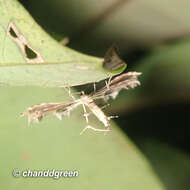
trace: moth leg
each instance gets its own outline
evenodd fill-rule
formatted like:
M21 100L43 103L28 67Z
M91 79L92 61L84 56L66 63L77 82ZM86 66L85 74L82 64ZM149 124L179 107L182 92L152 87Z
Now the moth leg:
M109 88L109 86L107 81L105 81L105 83L108 90Z
M110 84L112 77L111 75L108 81L108 85L110 85Z
M94 93L96 92L96 85L97 84L93 83Z
M84 104L82 104L84 112L84 115L87 125L89 122L88 118L89 114L88 112L87 114L86 108Z
M93 111L87 112L86 111L85 107L86 109L85 104L83 109L84 111L84 117L85 115L90 116L90 115L95 113L91 112ZM107 104L101 107L102 110L111 105L109 104ZM112 118L117 118L119 116L109 116ZM83 105L83 104L82 103L82 105ZM109 121L109 118L108 119Z
M64 87L67 92L72 99L75 100L76 100L74 96L72 95L70 87Z
M90 125L88 125L81 131L80 135L81 135L88 129L92 129L93 131L102 132L106 132L104 134L109 131L110 131L109 127L108 129L101 129L95 128Z
M109 87L112 77L112 76L110 76L108 81L105 81L106 86L109 91Z
M117 116L110 116L109 115L108 120L110 120L114 118L118 118L120 116L115 115Z
M101 107L102 110L111 105L109 104L107 104Z

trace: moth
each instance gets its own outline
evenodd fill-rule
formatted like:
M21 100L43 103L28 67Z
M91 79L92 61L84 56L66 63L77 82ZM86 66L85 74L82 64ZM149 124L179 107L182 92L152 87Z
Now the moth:
M104 99L106 102L111 96L111 98L115 98L122 89L126 89L133 88L141 84L138 80L138 76L142 74L138 72L129 72L119 75L112 79L110 78L108 82L105 83L107 84L96 92L92 92L92 93L88 95L83 92L81 96L77 99L73 99L72 101L66 102L44 103L35 105L26 109L21 115L22 116L27 115L28 117L28 121L29 123L34 122L38 122L44 117L47 115L52 114L56 116L57 118L61 120L63 116L69 116L71 111L72 111L80 105L82 105L84 112L84 116L86 120L87 126L82 130L81 134L87 129L91 129L95 131L103 131L105 132L110 131L110 122L109 122L112 117L113 116L110 117L106 116L104 112L102 110L97 104L96 106L95 100L100 99ZM93 113L100 122L102 122L105 127L105 129L100 129L92 127L89 123L88 115L89 117L89 115L86 110L86 107Z

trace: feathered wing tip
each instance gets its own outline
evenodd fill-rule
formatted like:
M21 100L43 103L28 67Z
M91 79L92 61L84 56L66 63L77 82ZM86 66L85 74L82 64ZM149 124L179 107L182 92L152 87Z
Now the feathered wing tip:
M117 76L113 79L111 80L110 85L110 86L116 84L120 83L125 81L138 80L138 76L139 76L143 73L139 72L128 72Z
M60 120L62 120L63 116L68 116L69 118L70 114L70 111L72 110L67 110L63 111L59 112L61 111L55 111L53 114Z
M28 115L28 124L31 124L33 122L37 123L41 121L42 120L44 116L51 114L56 116L61 121L63 116L68 116L70 115L70 111L72 111L73 107L71 103L67 104L59 103L41 103L43 104L38 104L28 108L22 113L19 115L22 117L26 115L27 117Z
M105 93L109 99L109 97L110 97L114 99L116 98L119 93L122 89L127 89L134 88L140 85L140 81L138 80L138 76L139 76L143 73L137 72L127 72L129 73L125 73L120 75L116 77L112 80L111 81L109 85L109 89Z
M33 107L28 107L30 108L27 108L24 112L20 114L21 117L26 116L24 115L28 116L28 124L30 124L34 122L35 123L41 122L39 121L43 118L43 114L39 111L35 111L31 108Z
M127 76L129 77L126 81L126 87L125 88L127 89L131 88L135 88L135 87L140 85L141 84L139 80L138 81L138 76L139 76L143 73L137 72L129 72Z

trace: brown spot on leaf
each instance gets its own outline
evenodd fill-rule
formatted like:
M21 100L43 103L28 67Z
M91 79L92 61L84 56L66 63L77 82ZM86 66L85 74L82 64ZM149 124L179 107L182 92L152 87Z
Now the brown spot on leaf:
M12 27L10 27L9 30L10 35L14 38L17 38L18 37L14 31Z
M43 63L44 61L39 52L38 52L32 48L29 44L27 40L24 36L25 35L21 34L14 24L13 22L10 22L8 26L7 33L8 37L14 41L20 49L25 59L28 63Z
M25 51L26 55L28 58L29 59L33 59L37 58L37 54L31 49L26 45L25 46Z

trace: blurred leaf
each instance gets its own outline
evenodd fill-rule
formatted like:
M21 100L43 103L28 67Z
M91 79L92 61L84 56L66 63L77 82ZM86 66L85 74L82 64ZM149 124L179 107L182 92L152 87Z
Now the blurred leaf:
M71 38L71 40L78 48L85 47L89 50L100 51L104 47L105 49L113 43L119 44L120 49L124 50L128 47L140 46L145 47L154 46L161 43L166 40L178 38L190 35L189 31L190 25L189 19L190 19L189 9L190 5L190 1L184 0L181 1L177 0L169 0L161 1L143 0L139 1L131 0L106 0L98 4L96 0L82 0L80 3L75 0L65 1L56 0L52 1L43 0L39 1L27 0L21 0L35 17L44 27L49 28L61 34L64 30ZM46 11L41 11L44 7ZM51 12L51 18L49 15ZM65 23L60 25L59 23Z
M102 64L102 59L85 55L63 46L53 39L46 33L42 29L31 17L21 5L17 1L9 0L0 0L0 53L0 83L5 85L24 86L37 86L54 87L79 85L97 81L107 78L109 76L120 73L125 67L113 72L109 72L103 69Z
M21 112L27 107L37 103L43 102L68 101L68 95L61 89L57 89L23 88L15 88L1 87L1 96L0 103L3 108L0 112L0 144L1 158L0 167L1 187L4 189L22 189L27 186L28 190L37 188L44 189L89 189L93 190L98 189L123 189L138 190L142 188L148 190L159 190L164 189L162 185L155 175L144 156L140 153L131 141L118 129L114 123L111 124L112 131L105 136L103 133L96 133L92 131L88 131L81 136L79 134L86 124L82 114L82 109L78 108L72 112L70 118L66 117L61 121L52 116L46 117L38 124L33 124L28 127L26 118L19 118L19 112ZM12 171L16 168L22 170L45 170L49 169L62 170L79 170L79 176L71 179L60 178L59 180L54 180L50 178L13 178ZM101 128L102 124L90 115L90 122L93 126ZM55 97L55 95L62 95L62 97Z
M118 101L113 102L113 108L115 112L123 110L127 111L150 105L173 103L182 102L189 102L190 100L190 56L189 52L190 48L190 39L184 39L173 44L162 46L153 50L150 55L142 59L134 69L136 71L142 72L142 74L139 78L141 86L130 91L123 91Z
M158 142L152 139L142 139L138 141L138 143L141 148L141 149L150 161L154 169L158 174L160 178L168 190L189 190L190 184L189 180L190 172L190 159L189 155L186 154L180 150L171 146L170 145Z

